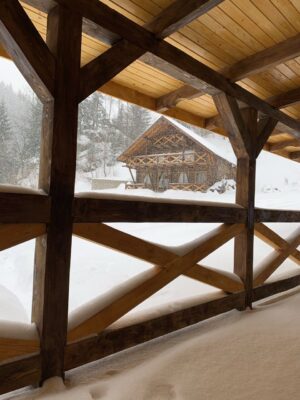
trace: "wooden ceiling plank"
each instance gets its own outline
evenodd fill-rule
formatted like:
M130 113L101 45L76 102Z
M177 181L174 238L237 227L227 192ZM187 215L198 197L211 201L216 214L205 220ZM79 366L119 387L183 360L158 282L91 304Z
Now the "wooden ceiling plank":
M6 51L11 57L23 75L40 99L46 101L52 98L54 90L54 81L55 59L51 53L47 46L20 4L17 0L3 0L0 4L0 39Z
M230 67L222 69L221 73L233 82L236 82L250 76L266 70L267 69L299 56L300 52L300 34L297 35L273 46L243 59ZM296 97L295 101L297 104L300 100L300 90L299 90L289 92L286 94L287 98L283 95L276 96L267 100L271 104L277 108L291 104ZM172 92L172 102L170 102L171 93L164 96L159 99L158 104L170 104L171 107L177 104L181 100L183 99L179 88L176 92ZM203 95L203 92L199 91L197 96L196 92L190 88L190 92L186 89L187 94L186 99L194 98ZM291 97L291 103L285 101L289 101L289 97Z
M158 15L149 23L145 25L145 28L154 33L159 38L165 38L176 32L194 20L198 18L223 2L225 0L177 0L171 4Z
M145 49L138 46L133 45L126 40L122 39L115 44L115 45L83 67L81 72L80 95L79 101L83 100L100 87L122 71L145 53ZM164 38L209 10L222 2L221 0L203 0L199 1L191 0L177 0L159 14L149 23L145 25L146 29L158 38Z

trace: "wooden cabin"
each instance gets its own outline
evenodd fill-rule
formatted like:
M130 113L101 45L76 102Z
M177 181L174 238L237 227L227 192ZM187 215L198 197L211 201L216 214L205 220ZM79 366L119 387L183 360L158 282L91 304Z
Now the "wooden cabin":
M141 343L231 310L244 310L257 301L300 285L300 274L269 280L274 271L288 258L299 265L300 232L290 224L291 235L283 238L270 227L269 223L300 223L300 211L257 208L255 204L256 160L262 149L277 152L290 159L300 160L300 68L300 8L299 1L195 0L75 0L0 0L0 56L12 59L43 103L43 120L40 162L39 192L0 188L0 249L4 250L31 239L36 239L31 324L34 336L22 335L19 328L15 335L0 331L0 394L30 385L38 385L50 377L65 377L65 372ZM89 193L75 194L77 125L79 104L96 90L194 125L214 130L228 136L237 159L236 204L207 203L162 199L109 197L101 198ZM94 309L74 326L69 322L68 305L72 234L155 265L154 271L112 295L102 308ZM223 290L222 295L192 306L188 305L121 327L113 323L181 275ZM121 222L144 223L217 223L216 227L196 241L194 248L178 254L107 225ZM234 266L231 274L224 274L217 266L204 266L200 261L234 238ZM270 246L270 255L257 266L254 261L254 235Z
M118 157L118 161L122 161L130 171L133 178L132 170L135 170L135 178L133 183L127 184L126 188L148 188L157 192L171 189L195 191L205 192L210 186L223 179L236 179L236 166L231 162L219 154L212 147L207 139L178 123L162 116L146 131L139 137Z

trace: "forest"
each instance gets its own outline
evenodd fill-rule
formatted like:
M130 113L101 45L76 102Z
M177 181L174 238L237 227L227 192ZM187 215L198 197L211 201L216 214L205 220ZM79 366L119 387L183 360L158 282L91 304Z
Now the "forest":
M134 139L145 131L155 119L155 114L136 106L96 92L79 105L77 159L77 175L87 178L110 175L113 167L116 163L116 157L128 147ZM38 98L31 91L25 92L16 92L11 86L0 82L0 183L21 185L37 187L38 183L40 140L42 129L42 105Z

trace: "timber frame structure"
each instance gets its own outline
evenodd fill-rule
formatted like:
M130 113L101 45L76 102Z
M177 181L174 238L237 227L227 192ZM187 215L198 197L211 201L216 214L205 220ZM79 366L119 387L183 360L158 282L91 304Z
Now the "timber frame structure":
M3 250L36 237L36 247L32 318L38 329L39 340L0 338L0 394L29 385L36 385L53 376L64 376L65 371L189 325L228 311L248 307L255 301L289 289L300 284L300 274L270 283L264 283L287 257L300 265L300 230L296 230L288 239L283 239L264 224L267 222L300 222L300 211L256 209L254 204L255 188L256 159L275 129L293 135L299 140L300 122L276 108L289 102L288 98L299 99L296 93L282 94L268 103L234 82L250 73L299 56L299 35L268 51L264 50L227 72L222 75L165 39L196 19L224 5L231 4L231 0L177 0L170 3L150 22L143 27L105 4L96 0L26 0L21 3L16 0L0 0L0 41L5 50L5 55L11 57L44 104L40 175L40 186L47 195L0 192L0 248ZM100 87L107 92L116 90L116 84L107 83L141 56L145 61L186 84L173 99L196 96L195 91L208 94L215 104L219 114L211 124L221 119L237 157L237 184L236 205L197 204L133 201L76 197L74 193L78 107L79 103ZM149 262L156 266L152 274L78 325L68 330L68 304L70 259L72 234ZM110 325L181 274L211 285L224 291L223 297L147 321L114 330ZM107 226L106 222L220 222L220 226L199 239L196 247L181 256ZM200 264L200 261L232 238L235 238L234 272L231 276ZM81 46L83 33L109 44L109 49L81 67ZM253 244L255 234L273 248L273 252L257 268L253 269ZM24 10L28 5L42 12L47 21L46 42ZM136 93L128 89L126 96L119 93L118 97L133 101ZM172 115L185 119L191 116L182 109ZM148 99L142 96L146 107L153 108ZM163 98L156 102L163 109ZM194 121L203 121L201 117L194 116Z
M131 182L126 184L126 189L147 188L157 192L170 189L177 190L197 191L206 192L210 186L223 179L230 179L235 180L236 174L236 168L234 164L216 153L207 147L208 143L198 135L190 131L183 126L173 122L165 117L161 117L155 122L126 149L116 160L123 162L130 172L133 179L132 169L136 170L135 179Z

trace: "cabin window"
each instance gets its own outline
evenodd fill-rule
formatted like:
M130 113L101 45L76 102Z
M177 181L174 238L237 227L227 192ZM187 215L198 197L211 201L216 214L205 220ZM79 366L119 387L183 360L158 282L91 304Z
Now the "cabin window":
M207 171L199 171L198 173L197 171L196 178L196 183L201 184L203 184L207 182L208 174L207 176Z
M188 177L186 173L185 172L181 172L179 176L179 178L178 182L181 183L188 183L189 181L188 182Z

